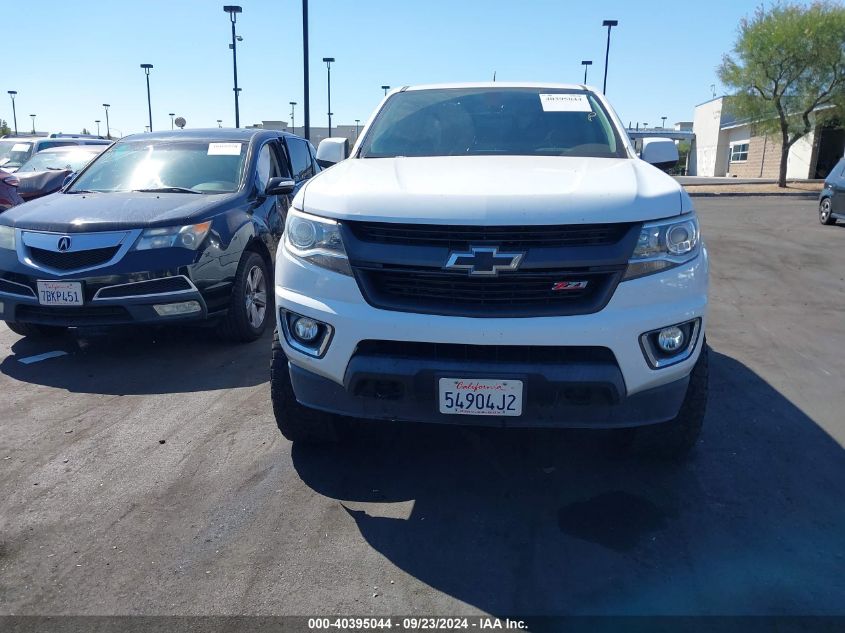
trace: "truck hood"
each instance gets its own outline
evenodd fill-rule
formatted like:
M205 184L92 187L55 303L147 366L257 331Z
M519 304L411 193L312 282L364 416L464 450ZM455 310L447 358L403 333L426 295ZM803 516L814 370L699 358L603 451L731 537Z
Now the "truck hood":
M294 206L310 213L341 219L452 224L529 225L641 221L674 216L692 209L689 198L673 178L639 159L512 156L456 156L452 157L412 157L348 159L324 171L310 181L294 202Z
M77 232L119 230L177 224L188 224L207 214L211 208L226 203L235 198L237 194L220 194L210 195L171 193L115 192L110 193L72 194L56 193L30 201L12 208L0 215L0 223L26 229L68 233Z

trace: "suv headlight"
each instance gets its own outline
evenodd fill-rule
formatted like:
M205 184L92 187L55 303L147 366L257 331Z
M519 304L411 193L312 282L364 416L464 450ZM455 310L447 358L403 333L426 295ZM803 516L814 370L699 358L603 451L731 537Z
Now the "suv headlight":
M177 247L187 248L191 250L196 250L202 242L211 227L211 220L194 225L152 228L144 230L132 250L148 250L160 248Z
M336 221L307 214L291 208L288 213L286 221L284 242L286 250L295 257L342 274L351 275L351 268L343 244L338 223Z
M0 225L0 249L15 250L16 246L15 235L15 231L14 227L4 225Z
M647 223L643 225L634 251L631 257L623 281L659 272L685 263L693 259L699 254L701 241L698 221L694 213L682 218Z

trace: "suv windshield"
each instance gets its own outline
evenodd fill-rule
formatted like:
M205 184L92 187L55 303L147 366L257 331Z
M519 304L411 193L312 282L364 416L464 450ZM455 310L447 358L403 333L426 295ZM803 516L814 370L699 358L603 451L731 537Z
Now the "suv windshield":
M4 139L0 141L0 167L16 168L21 166L31 154L32 146L31 142L18 141L13 139Z
M480 155L517 155L595 157L623 157L627 155L608 113L590 91L536 88L449 88L439 89L410 90L393 95L381 110L363 142L359 154L361 158Z
M99 152L95 151L74 149L72 150L57 152L40 152L36 154L22 165L18 171L19 173L32 172L51 170L62 170L79 171L93 159Z
M248 143L239 142L150 140L130 140L120 142L105 152L76 179L68 193L83 191L111 192L146 190L164 190L203 193L220 193L237 191L241 178Z

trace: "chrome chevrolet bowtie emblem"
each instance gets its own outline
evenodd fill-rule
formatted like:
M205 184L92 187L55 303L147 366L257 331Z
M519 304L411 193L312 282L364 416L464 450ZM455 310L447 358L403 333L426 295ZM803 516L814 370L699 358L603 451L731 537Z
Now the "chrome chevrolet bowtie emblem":
M71 239L67 236L63 236L58 239L57 248L59 252L65 252L69 250L71 246Z
M449 269L466 269L470 275L481 275L496 276L500 270L517 270L524 256L524 253L500 253L497 247L471 247L469 252L451 252L444 268Z

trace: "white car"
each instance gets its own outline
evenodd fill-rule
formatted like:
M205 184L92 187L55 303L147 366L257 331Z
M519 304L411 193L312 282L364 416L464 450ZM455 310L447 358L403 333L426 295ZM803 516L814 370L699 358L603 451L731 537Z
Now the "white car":
M648 162L666 166L678 158L671 140L649 139L638 156L620 121L602 94L584 85L476 83L402 88L385 97L347 159L344 139L325 139L316 156L327 169L308 182L294 199L276 261L275 284L278 329L273 351L272 398L279 429L291 441L313 442L337 439L345 418L520 427L637 428L623 436L660 454L683 454L695 444L704 417L708 372L705 336L709 262L690 198L674 179Z

